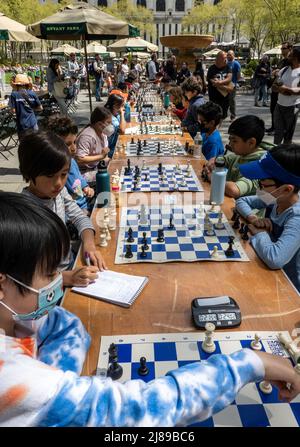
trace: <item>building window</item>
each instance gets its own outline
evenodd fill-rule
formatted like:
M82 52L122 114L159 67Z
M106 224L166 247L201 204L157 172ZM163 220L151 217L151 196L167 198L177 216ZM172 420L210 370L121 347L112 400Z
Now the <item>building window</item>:
M166 4L165 0L157 0L156 3L156 11L161 12L162 10L162 12L166 11Z
M165 25L163 22L162 29L162 35L165 36Z
M172 26L173 25L169 24L169 35L173 34L172 33Z
M176 0L175 6L175 10L179 12L184 12L185 10L185 1L183 0Z
M146 0L137 0L137 6L142 6L146 8L147 7L146 2Z
M176 22L175 27L175 35L178 35L178 25Z
M159 43L159 24L156 24L156 44L158 47Z
M108 6L107 1L108 0L98 0L98 6L102 7L106 7Z

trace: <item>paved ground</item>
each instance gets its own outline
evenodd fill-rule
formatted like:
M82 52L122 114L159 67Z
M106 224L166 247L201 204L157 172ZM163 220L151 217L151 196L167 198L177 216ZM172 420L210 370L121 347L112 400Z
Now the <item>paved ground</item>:
M0 190L18 192L20 192L25 184L19 171L18 167L17 148L12 149L13 156L8 155L9 159L7 162L0 154ZM265 107L258 108L253 106L254 102L254 97L251 95L244 94L237 96L237 112L238 116L246 114L254 114L262 118L265 122L266 128L270 128L271 122L269 108ZM80 128L86 125L89 121L89 104L86 91L80 93L79 98L81 102L76 112L72 116ZM221 131L223 136L223 142L227 144L227 130L229 125L229 121L228 119L222 123ZM300 120L298 122L294 138L294 142L300 144ZM269 142L273 142L273 137L267 136L263 139ZM93 102L93 107L104 104L104 102Z

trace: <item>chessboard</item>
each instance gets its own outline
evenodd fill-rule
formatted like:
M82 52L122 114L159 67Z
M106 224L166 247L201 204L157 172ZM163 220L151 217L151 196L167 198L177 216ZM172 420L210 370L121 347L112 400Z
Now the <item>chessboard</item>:
M149 126L151 123L155 123L168 124L168 125L173 124L173 119L171 124L170 122L171 120L169 116L168 115L158 114L138 114L136 117L136 121L140 123L148 123Z
M126 148L126 155L130 157L131 156L146 156L144 157L153 156L164 156L162 157L171 156L186 156L187 154L185 147L179 141L171 140L160 140L149 139L142 141L141 140L135 141L132 138L131 142L128 142Z
M123 383L133 379L140 379L146 382L163 376L168 372L190 363L208 359L211 354L230 354L243 348L251 348L251 343L255 338L256 334L252 331L246 332L239 331L231 332L224 332L216 331L213 337L216 348L213 353L209 354L202 349L202 343L205 337L204 332L158 334L102 336L96 375L106 377L109 364L109 347L113 342L117 347L118 363L123 367L123 373L118 381ZM192 426L229 427L263 427L267 426L282 427L298 427L300 423L300 395L290 403L279 401L277 390L273 387L272 392L268 394L262 392L258 383L251 383L242 388L234 402L223 410L205 421L194 424ZM263 331L259 333L261 346L261 350L267 352L284 357L291 358L278 339L278 332L270 331ZM148 374L144 376L139 375L140 357L145 357ZM289 332L283 331L282 334L290 340Z
M201 204L197 206L189 205L182 206L176 205L148 206L142 205L138 207L122 207L119 232L115 260L115 264L140 263L140 262L153 263L208 261L250 261L240 241L219 207Z
M135 166L135 168L127 167L123 167L121 171L120 181L121 183L121 192L148 192L179 191L188 191L192 192L203 191L203 188L195 173L194 169L189 165L164 165L163 167L161 163L157 165L146 165L145 160L144 159L141 167Z
M131 127L125 130L125 134L130 135L179 135L183 136L184 133L180 125L175 124L164 124L166 125L159 124L155 125L150 123L145 125L144 124L139 126L133 127Z

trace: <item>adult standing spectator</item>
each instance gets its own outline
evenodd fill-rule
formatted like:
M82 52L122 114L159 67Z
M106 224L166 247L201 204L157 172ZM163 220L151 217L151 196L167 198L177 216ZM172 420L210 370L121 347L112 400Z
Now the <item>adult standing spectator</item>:
M78 76L80 69L78 62L77 62L75 53L71 53L70 56L70 58L68 62L68 74L70 77L76 75L74 76Z
M233 50L229 50L227 54L227 64L232 71L232 81L234 85L234 89L233 90L229 95L229 103L230 117L231 121L235 119L236 117L236 90L238 82L241 77L241 66L237 59L235 58L235 54Z
M173 54L166 62L164 69L163 83L164 82L169 83L169 82L176 81L177 76L176 63L176 58Z
M46 72L46 76L48 87L48 92L53 95L57 102L59 106L60 110L63 115L67 115L67 106L65 100L65 96L63 91L65 86L63 81L64 79L64 75L58 59L54 58L50 60L49 65Z
M201 126L198 120L198 107L206 103L202 94L202 87L200 83L194 78L190 77L183 83L181 87L184 95L189 102L188 110L185 117L181 123L182 127L186 129L190 134L193 139L197 133L201 131Z
M292 49L292 45L288 42L284 42L281 46L282 59L278 63L277 67L272 73L273 80L275 80L278 75L279 71L283 68L289 65L288 58L288 56ZM277 91L273 91L273 87L272 85L271 97L270 106L270 110L272 119L272 123L271 128L265 130L270 135L274 135L274 113L275 109L278 99L278 93Z
M149 80L150 81L156 81L157 69L156 63L157 57L156 53L154 53L151 55L151 59L147 64L147 72Z
M4 97L5 91L5 71L2 65L0 65L0 96L1 98Z
M267 96L268 82L271 77L271 70L268 56L264 55L261 60L255 71L254 75L255 101L255 106L260 108L259 99L262 95L263 106L268 107L267 100Z
M101 94L105 76L107 71L106 65L99 54L95 54L95 59L93 63L93 69L95 78L96 86L95 94L96 98L96 101L101 101Z
M122 82L125 82L126 78L127 79L129 72L128 59L127 57L124 57L121 67L121 74L123 78Z
M291 144L294 133L300 108L300 48L293 48L288 57L289 61L289 66L284 68L279 71L278 78L275 82L278 90L278 101L275 108L274 117L275 132L274 139L274 144L279 145L283 141L284 144Z
M231 68L227 64L227 59L225 51L219 51L216 57L215 64L209 67L207 74L209 100L221 106L223 113L223 119L227 118L227 114L229 106L229 92L233 90L232 77L232 72Z
M198 57L196 60L195 66L195 70L193 74L197 79L197 80L201 80L203 88L202 86L203 95L204 94L205 94L207 90L207 86L205 78L204 69L202 61L202 57Z
M183 62L182 65L181 70L178 72L177 77L177 84L179 85L181 84L187 79L191 76L191 73L186 62Z

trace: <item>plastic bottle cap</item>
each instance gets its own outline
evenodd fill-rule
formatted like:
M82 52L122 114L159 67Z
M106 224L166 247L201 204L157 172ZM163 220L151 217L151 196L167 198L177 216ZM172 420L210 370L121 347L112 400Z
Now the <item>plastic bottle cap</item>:
M225 167L225 158L223 157L217 157L215 161L215 167L220 168L218 167L222 168L220 167Z
M100 160L98 166L98 170L105 170L107 169L106 164L104 160Z

